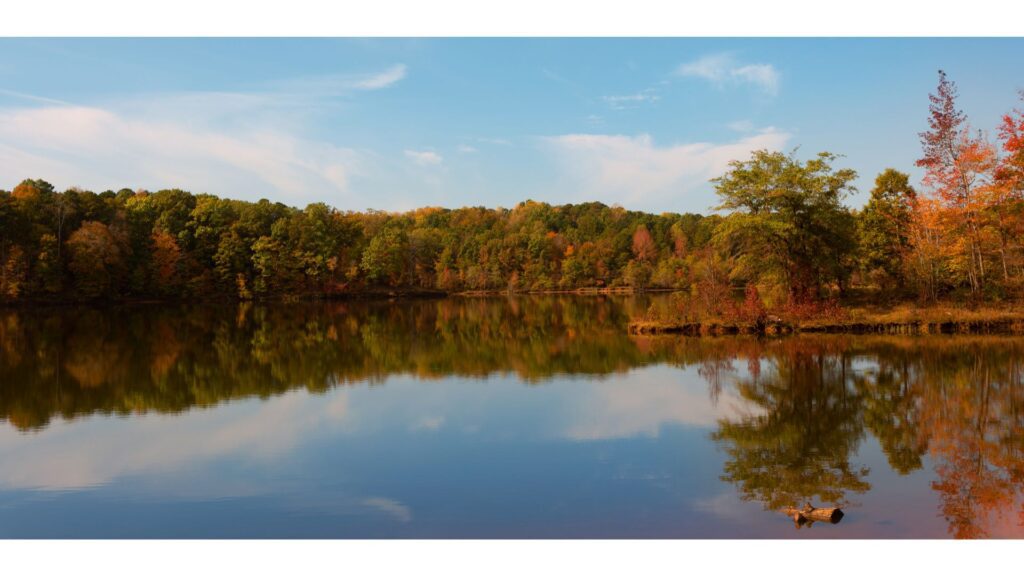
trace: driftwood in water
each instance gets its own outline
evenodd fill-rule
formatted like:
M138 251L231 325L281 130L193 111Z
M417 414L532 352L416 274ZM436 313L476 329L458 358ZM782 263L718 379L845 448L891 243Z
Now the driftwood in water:
M808 503L801 509L789 507L782 510L782 512L794 520L795 524L799 528L806 524L809 525L816 521L825 522L836 524L841 520L844 514L840 508L815 508Z

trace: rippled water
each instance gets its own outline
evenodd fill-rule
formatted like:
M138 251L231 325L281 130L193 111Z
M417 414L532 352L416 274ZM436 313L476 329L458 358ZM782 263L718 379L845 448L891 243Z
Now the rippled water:
M1024 534L1024 338L990 336L726 338L629 337L624 324L650 304L645 298L525 297L310 305L0 309L0 537L769 537L773 538L1018 537ZM845 517L837 524L817 522L799 527L778 509L806 504L842 507Z

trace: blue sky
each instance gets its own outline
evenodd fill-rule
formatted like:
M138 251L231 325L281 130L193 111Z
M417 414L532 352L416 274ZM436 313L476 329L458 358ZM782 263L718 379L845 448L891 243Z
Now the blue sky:
M927 99L941 67L960 85L961 104L975 127L994 133L1000 115L1021 104L1016 92L1024 86L1024 39L746 39L0 39L0 187L10 189L24 177L41 177L63 189L75 185L94 190L174 187L244 199L268 198L299 206L319 200L344 210L402 210L426 205L510 207L527 198L555 203L595 200L653 212L708 212L717 203L709 178L720 175L729 160L746 158L754 148L798 149L803 157L824 149L844 155L841 164L861 174L851 205L862 205L876 173L890 166L921 176L912 165L920 150L917 133L926 127Z

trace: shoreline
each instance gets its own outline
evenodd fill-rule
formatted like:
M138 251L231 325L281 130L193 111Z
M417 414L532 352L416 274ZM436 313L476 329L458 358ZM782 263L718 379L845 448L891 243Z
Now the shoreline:
M568 295L590 296L601 295L632 295L676 292L680 290L675 288L654 288L639 291L629 287L591 288L528 290L517 291L494 289L485 290L449 291L434 289L384 288L332 293L271 296L251 299L243 299L227 296L216 296L208 298L161 298L155 297L133 298L104 298L84 300L52 299L41 298L10 301L0 301L0 308L23 308L43 306L84 306L105 305L110 306L156 304L215 304L248 302L255 303L286 303L344 301L362 300L381 301L403 299L440 299L456 297L473 298L478 297Z
M984 308L970 309L947 303L921 308L897 304L889 307L857 308L846 310L840 318L787 319L770 316L768 320L755 323L717 318L694 320L632 319L626 326L628 334L640 336L662 335L705 336L745 335L778 336L803 333L816 334L880 334L903 335L944 334L989 334L1024 335L1024 308ZM11 309L179 305L258 304L309 304L350 301L389 302L400 300L438 300L452 298L474 298L557 295L570 296L595 296L657 294L668 294L679 290L662 288L638 291L628 287L612 287L524 291L482 290L451 292L432 289L369 289L342 293L275 297L245 300L230 297L199 299L126 298L75 301L71 300L46 299L0 302L0 310Z
M881 312L855 315L845 319L772 320L760 323L749 323L718 320L692 321L631 320L626 328L630 335L664 335L709 336L744 334L765 335L769 336L806 333L817 334L883 334L906 335L941 334L995 334L1018 335L1024 334L1024 311L990 310L952 310L942 307L915 309L908 314L906 310L895 308Z

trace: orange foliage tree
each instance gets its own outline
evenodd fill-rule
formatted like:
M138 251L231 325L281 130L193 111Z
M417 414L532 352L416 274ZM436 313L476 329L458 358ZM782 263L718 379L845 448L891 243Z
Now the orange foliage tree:
M930 95L929 130L920 134L924 155L916 164L925 169L924 183L939 203L943 250L952 270L966 279L972 294L978 295L985 287L987 279L987 245L991 240L982 214L993 200L991 196L991 179L996 163L995 149L980 135L972 135L965 113L956 107L957 87L941 70L937 92Z
M70 255L70 269L74 275L77 288L83 296L92 298L113 295L122 283L125 271L126 245L123 237L101 222L87 221L71 235L67 243Z

